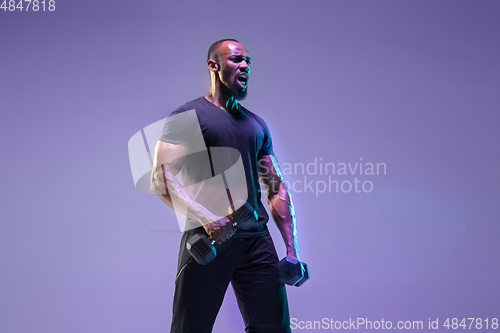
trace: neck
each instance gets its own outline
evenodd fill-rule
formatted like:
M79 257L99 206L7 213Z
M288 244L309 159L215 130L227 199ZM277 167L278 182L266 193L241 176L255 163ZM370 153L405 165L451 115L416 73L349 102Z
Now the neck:
M228 88L224 86L224 87L217 88L213 83L207 95L205 95L205 98L212 103L223 110L231 114L237 112L239 108L238 109L239 104L235 97L230 93ZM228 90L227 91L222 90Z

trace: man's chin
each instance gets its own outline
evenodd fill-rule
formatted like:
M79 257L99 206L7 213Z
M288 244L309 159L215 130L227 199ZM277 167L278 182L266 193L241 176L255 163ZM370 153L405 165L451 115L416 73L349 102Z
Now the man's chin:
M240 101L245 99L247 95L247 89L246 89L242 91L241 91L237 94L235 96L236 99Z
M238 83L234 83L230 88L232 95L234 98L240 101L245 99L247 95L248 90L246 86L242 88L241 86L238 86Z
M236 99L240 101L245 99L247 95L248 90L246 88L242 90L238 89L233 91L233 95Z

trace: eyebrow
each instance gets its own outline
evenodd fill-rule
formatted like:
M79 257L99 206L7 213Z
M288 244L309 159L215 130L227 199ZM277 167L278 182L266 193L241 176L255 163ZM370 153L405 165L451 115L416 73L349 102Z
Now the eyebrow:
M234 55L230 57L239 58L244 58L246 60L250 60L251 62L251 58L249 56L243 57L243 55Z

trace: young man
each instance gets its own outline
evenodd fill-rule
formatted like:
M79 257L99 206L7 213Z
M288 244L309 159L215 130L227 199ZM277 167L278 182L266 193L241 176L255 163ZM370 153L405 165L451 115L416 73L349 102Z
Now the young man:
M247 332L290 332L290 321L285 286L278 281L275 269L278 258L266 224L269 218L261 202L259 178L266 190L270 210L285 242L287 256L298 259L295 218L293 205L274 154L269 130L263 119L238 104L246 97L250 70L250 59L247 49L236 40L226 39L215 42L209 49L207 63L211 79L211 87L207 95L189 102L172 112L168 118L156 147L152 177L151 188L164 203L187 216L185 230L181 241L173 309L171 332L210 332L230 281L234 290ZM217 243L217 257L207 265L201 265L191 257L186 248L186 241L195 234L201 234ZM246 225L237 225L227 216L233 211L237 200L247 202L254 210L254 221ZM182 175L182 183L175 177L180 171ZM238 164L244 172L238 172Z

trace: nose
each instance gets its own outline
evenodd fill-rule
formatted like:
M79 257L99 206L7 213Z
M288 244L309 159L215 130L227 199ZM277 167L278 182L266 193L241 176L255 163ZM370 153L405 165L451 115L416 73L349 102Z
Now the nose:
M240 70L244 71L248 73L250 73L250 68L248 64L245 60L244 60L240 62Z

